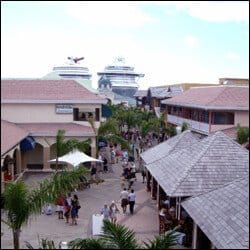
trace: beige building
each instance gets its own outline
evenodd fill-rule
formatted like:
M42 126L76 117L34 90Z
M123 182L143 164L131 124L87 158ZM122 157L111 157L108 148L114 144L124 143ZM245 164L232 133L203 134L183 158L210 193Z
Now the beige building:
M162 101L162 103L166 105L165 115L168 123L174 125L181 126L184 122L188 124L189 129L206 135L212 132L236 127L237 125L249 127L249 86L232 86L218 85L216 86L192 88L172 98Z
M52 80L36 79L30 80L9 79L3 80L2 78L1 83L1 167L8 165L9 159L11 159L13 176L17 177L21 172L27 169L35 169L50 170L51 166L48 161L55 158L55 144L57 131L61 129L66 131L65 135L66 139L70 139L74 138L81 141L91 139L91 147L88 154L96 158L96 131L100 125L100 121L102 116L102 105L106 104L106 100L86 89L77 82L73 80ZM89 118L93 119L94 129L89 122ZM31 150L26 149L31 146Z

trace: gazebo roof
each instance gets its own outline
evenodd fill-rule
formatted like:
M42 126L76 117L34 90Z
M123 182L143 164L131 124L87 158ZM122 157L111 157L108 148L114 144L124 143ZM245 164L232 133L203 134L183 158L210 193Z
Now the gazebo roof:
M210 240L214 244L217 249L249 249L249 177L247 176L244 178L239 178L232 182L228 183L222 187L189 199L181 203L184 208Z
M207 137L185 149L180 150L173 152L159 160L149 163L146 167L161 186L167 195L174 197L183 196L193 196L221 186L228 182L232 181L237 178L248 175L249 171L249 152L222 132L219 131L214 134Z
M193 144L199 141L200 141L199 136L189 130L186 130L180 134L173 137L147 150L140 154L141 157L144 161L147 164L151 163L164 157L168 155L173 152L177 152L179 150L183 149L188 148Z

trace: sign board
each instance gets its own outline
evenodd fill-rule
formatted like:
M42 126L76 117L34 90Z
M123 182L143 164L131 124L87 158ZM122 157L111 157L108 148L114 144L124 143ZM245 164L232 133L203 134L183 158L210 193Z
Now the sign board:
M60 104L56 105L56 113L61 114L72 114L73 112L73 105L67 104Z

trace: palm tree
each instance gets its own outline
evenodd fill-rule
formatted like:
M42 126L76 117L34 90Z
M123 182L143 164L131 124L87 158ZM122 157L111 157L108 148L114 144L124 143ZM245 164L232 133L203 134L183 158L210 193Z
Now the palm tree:
M30 190L23 181L11 182L7 184L3 194L4 196L4 209L6 212L6 217L4 220L2 217L1 221L8 225L12 229L13 237L13 241L14 249L20 249L20 234L22 226L27 224L31 215L37 215L41 213L41 209L44 203L54 203L56 198L61 194L70 192L75 189L75 184L79 181L79 176L84 174L87 170L83 168L79 168L72 171L55 172L51 177L44 180L39 184L39 187Z
M58 130L56 138L56 172L58 169L58 158L71 151L76 148L83 152L85 152L89 149L91 142L91 140L89 139L85 141L78 141L77 139L73 139L65 140L65 130Z
M243 144L247 142L248 140L249 142L249 128L247 127L241 127L238 123L237 126L237 141L239 144Z
M113 143L117 143L121 145L121 147L125 148L130 151L129 143L120 136L118 121L113 118L109 118L107 121L101 124L98 130L97 139L101 138Z
M83 239L81 238L77 238L73 240L68 243L68 248L71 249L168 249L172 246L177 244L175 233L178 227L172 230L167 231L164 235L159 235L154 237L154 239L147 242L144 241L142 246L136 239L136 236L134 231L127 228L126 226L118 224L114 224L109 221L104 221L103 229L103 233L100 237L96 238L87 238ZM54 246L53 241L48 241L47 239L41 241L44 243L49 242L47 243ZM34 249L27 241L26 244L30 249ZM42 249L48 249L47 247ZM49 249L55 249L54 247Z

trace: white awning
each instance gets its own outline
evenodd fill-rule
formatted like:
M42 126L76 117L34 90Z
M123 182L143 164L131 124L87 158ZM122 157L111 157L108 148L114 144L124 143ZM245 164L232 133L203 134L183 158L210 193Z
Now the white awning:
M102 160L99 160L95 158L89 156L84 153L77 150L73 150L75 151L70 152L67 154L58 158L58 162L61 162L68 163L74 166L75 167L79 165L80 163L89 162L102 162ZM56 161L56 159L53 159L48 162L52 163L55 163Z

